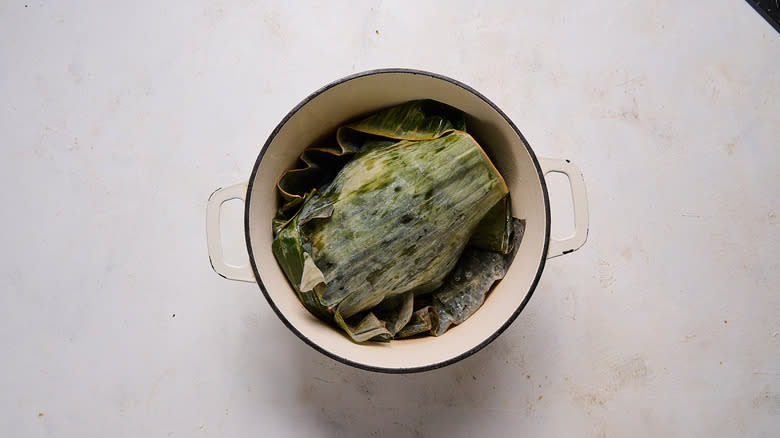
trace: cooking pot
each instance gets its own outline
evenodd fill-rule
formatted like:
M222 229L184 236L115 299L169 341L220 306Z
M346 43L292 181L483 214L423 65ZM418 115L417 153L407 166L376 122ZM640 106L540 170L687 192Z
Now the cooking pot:
M429 72L404 69L384 69L363 72L335 81L314 92L289 112L273 131L259 153L248 181L218 189L210 196L207 206L207 240L209 256L214 270L225 278L257 283L275 313L286 326L305 342L320 352L336 360L359 368L390 373L408 373L434 369L453 363L479 351L504 331L522 311L533 293L548 258L570 253L584 244L588 230L587 199L581 170L568 160L537 158L526 140L511 120L494 104L474 89L453 79ZM272 222L278 202L275 184L284 171L294 167L303 149L332 132L340 125L378 110L414 99L433 99L465 111L469 131L485 149L507 182L512 198L512 216L526 220L525 232L514 260L504 279L497 283L481 308L467 320L439 337L431 336L380 343L354 343L341 331L317 319L302 306L272 254ZM230 199L241 199L245 202L244 228L249 264L244 266L227 265L223 257L220 232L220 212L222 204ZM560 240L550 238L550 207L544 175L551 172L564 173L569 179L573 201L575 231L570 237Z

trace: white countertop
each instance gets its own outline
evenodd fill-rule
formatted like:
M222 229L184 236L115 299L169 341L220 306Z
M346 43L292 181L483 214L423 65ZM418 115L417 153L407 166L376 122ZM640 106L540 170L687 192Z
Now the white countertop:
M273 2L47 2L31 0L0 5L0 104L2 264L0 268L0 428L6 436L319 436L323 437L368 436L777 436L780 424L780 35L744 1L664 2L471 2L357 2L353 4ZM326 358L295 337L273 313L256 285L224 280L211 271L205 245L205 201L215 188L247 179L261 145L286 112L316 88L348 74L380 67L418 68L453 77L483 92L513 119L539 156L569 158L583 168L590 202L590 236L582 250L549 261L532 300L510 329L478 354L440 370L412 375L385 375L358 370ZM241 259L240 207L232 206L224 228L230 255Z

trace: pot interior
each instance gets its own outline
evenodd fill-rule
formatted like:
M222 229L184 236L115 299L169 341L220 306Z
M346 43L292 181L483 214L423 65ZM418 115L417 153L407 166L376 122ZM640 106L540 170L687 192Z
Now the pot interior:
M269 301L283 320L302 338L331 357L364 368L393 372L415 371L442 366L467 356L488 343L516 316L533 290L544 263L549 232L549 219L545 186L532 153L510 123L486 100L471 90L451 80L422 72L408 71L378 71L356 76L327 87L312 95L288 115L269 140L251 177L246 216L248 249L253 267ZM341 331L318 320L301 305L271 251L272 236L271 223L277 207L275 184L283 171L295 166L299 155L305 148L346 122L379 109L411 100L424 98L437 100L460 109L468 115L468 130L486 150L506 180L512 197L513 216L526 220L526 230L515 259L505 278L496 285L481 308L463 324L451 328L441 337L426 337L381 343L355 344Z

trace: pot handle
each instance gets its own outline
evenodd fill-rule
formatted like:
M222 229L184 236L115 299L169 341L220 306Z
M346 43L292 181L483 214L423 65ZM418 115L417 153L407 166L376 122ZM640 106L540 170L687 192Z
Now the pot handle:
M224 259L220 228L221 207L227 201L234 199L238 199L245 201L248 184L245 182L240 183L218 189L212 193L208 200L206 212L206 227L208 254L212 267L216 273L228 279L250 282L254 282L255 278L251 266L247 264L239 266L235 265L227 264Z
M584 244L587 239L589 228L587 197L583 175L579 167L572 163L567 159L540 158L539 161L544 175L554 172L561 173L567 176L570 184L573 204L574 216L574 234L567 238L560 240L550 238L547 258L551 258L570 253L579 248Z

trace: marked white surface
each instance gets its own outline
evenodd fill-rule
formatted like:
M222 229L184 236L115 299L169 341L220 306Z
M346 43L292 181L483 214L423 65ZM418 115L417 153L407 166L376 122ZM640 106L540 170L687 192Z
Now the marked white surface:
M8 436L437 436L776 436L780 427L780 189L780 36L745 2L507 2L354 2L145 2L108 5L104 2L30 2L0 4L0 120L1 244L0 291L0 428ZM205 202L214 189L247 179L262 143L285 114L310 92L344 75L378 67L414 67L453 77L479 90L509 114L539 156L570 158L584 171L590 206L590 236L581 250L549 261L532 300L511 328L478 354L441 370L405 376L375 374L347 367L320 355L289 332L274 315L256 285L225 281L210 270L205 245Z

